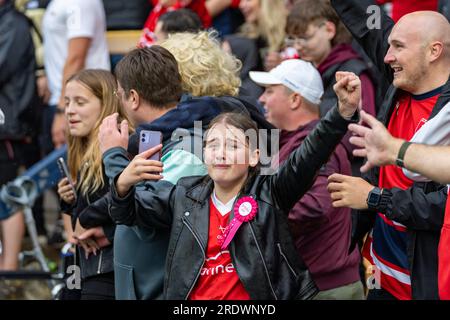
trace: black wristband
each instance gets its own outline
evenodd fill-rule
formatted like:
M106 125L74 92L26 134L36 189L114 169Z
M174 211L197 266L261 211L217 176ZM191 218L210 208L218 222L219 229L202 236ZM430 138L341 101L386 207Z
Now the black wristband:
M413 143L406 141L401 145L401 147L398 154L396 161L396 165L400 167L404 168L404 158L407 148Z

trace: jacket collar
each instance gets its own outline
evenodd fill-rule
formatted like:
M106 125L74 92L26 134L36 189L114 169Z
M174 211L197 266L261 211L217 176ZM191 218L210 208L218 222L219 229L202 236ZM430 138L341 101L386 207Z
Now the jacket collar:
M185 196L192 200L201 204L202 205L209 200L209 198L212 193L214 184L213 183L212 179L208 178L209 177L205 177L197 183L189 189L188 189Z
M204 252L206 252L207 248L209 229L209 198L213 190L213 181L204 177L194 184L191 188L187 190L186 194L186 198L193 201L195 203L185 208L187 210L191 210L197 206L197 210L193 210L193 212L187 216L182 218L191 224L192 232L198 236L200 240L200 244ZM199 207L202 208L199 211Z
M442 92L436 104L436 106L437 107L433 108L430 118L433 118L450 100L450 76L449 79L446 84L442 87Z
M383 104L387 102L387 107L383 108L379 114L378 118L386 125L387 125L391 115L394 110L394 102L400 95L405 94L405 91L398 89L391 85L392 90L388 90L385 101ZM441 90L441 94L436 103L430 115L429 119L431 119L438 114L443 107L450 101L450 76L449 79L444 86L439 88Z
M214 184L211 178L204 176L196 183L190 188L186 192L186 197L190 199L203 205L203 204L208 202L214 188ZM255 181L256 177L254 177L242 194L238 195L237 199L238 198L245 194L252 196L256 199L256 195L252 191L252 187Z

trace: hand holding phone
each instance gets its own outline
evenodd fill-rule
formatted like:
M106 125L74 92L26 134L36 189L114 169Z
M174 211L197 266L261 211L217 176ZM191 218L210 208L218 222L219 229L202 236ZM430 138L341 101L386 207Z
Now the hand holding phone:
M158 131L143 130L140 132L139 145L139 153L143 152L159 145L162 143L162 133ZM161 157L161 151L159 151L152 155L148 160L153 160L160 161Z
M74 198L76 202L76 191L75 186L72 179L66 164L64 158L60 157L57 161L61 174L63 178L67 178L68 181L71 189L74 195Z
M163 170L163 165L160 161L161 157L161 146L162 134L159 132L144 130L139 134L139 153L129 164L124 170L117 180L116 185L117 194L121 197L125 196L129 191L132 186L145 180L150 180L157 181L164 177L160 174Z

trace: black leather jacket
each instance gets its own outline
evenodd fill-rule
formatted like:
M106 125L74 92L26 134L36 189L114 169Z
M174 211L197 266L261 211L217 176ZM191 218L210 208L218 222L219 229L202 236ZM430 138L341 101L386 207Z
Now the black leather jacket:
M311 299L318 291L306 267L297 254L287 224L287 217L290 210L312 184L318 170L328 159L347 130L348 121L342 118L336 108L333 108L301 145L280 168L276 174L269 176L257 176L245 189L243 194L252 195L258 203L258 213L254 220L243 224L239 229L229 247L233 263L240 279L252 299ZM146 226L165 228L171 227L171 234L166 264L164 294L166 299L187 299L196 283L204 263L208 237L209 221L209 201L213 188L213 183L209 177L187 177L179 180L176 186L168 183L160 183L157 189L150 183L143 187L134 189L124 198L118 197L113 183L109 208L111 217L118 224Z

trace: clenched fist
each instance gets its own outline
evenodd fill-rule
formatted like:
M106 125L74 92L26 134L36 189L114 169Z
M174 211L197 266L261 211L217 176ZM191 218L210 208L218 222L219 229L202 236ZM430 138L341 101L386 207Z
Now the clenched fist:
M346 118L351 118L354 114L360 105L361 97L361 82L358 76L353 73L349 72L336 72L336 83L333 88L338 98L339 111L342 116Z

